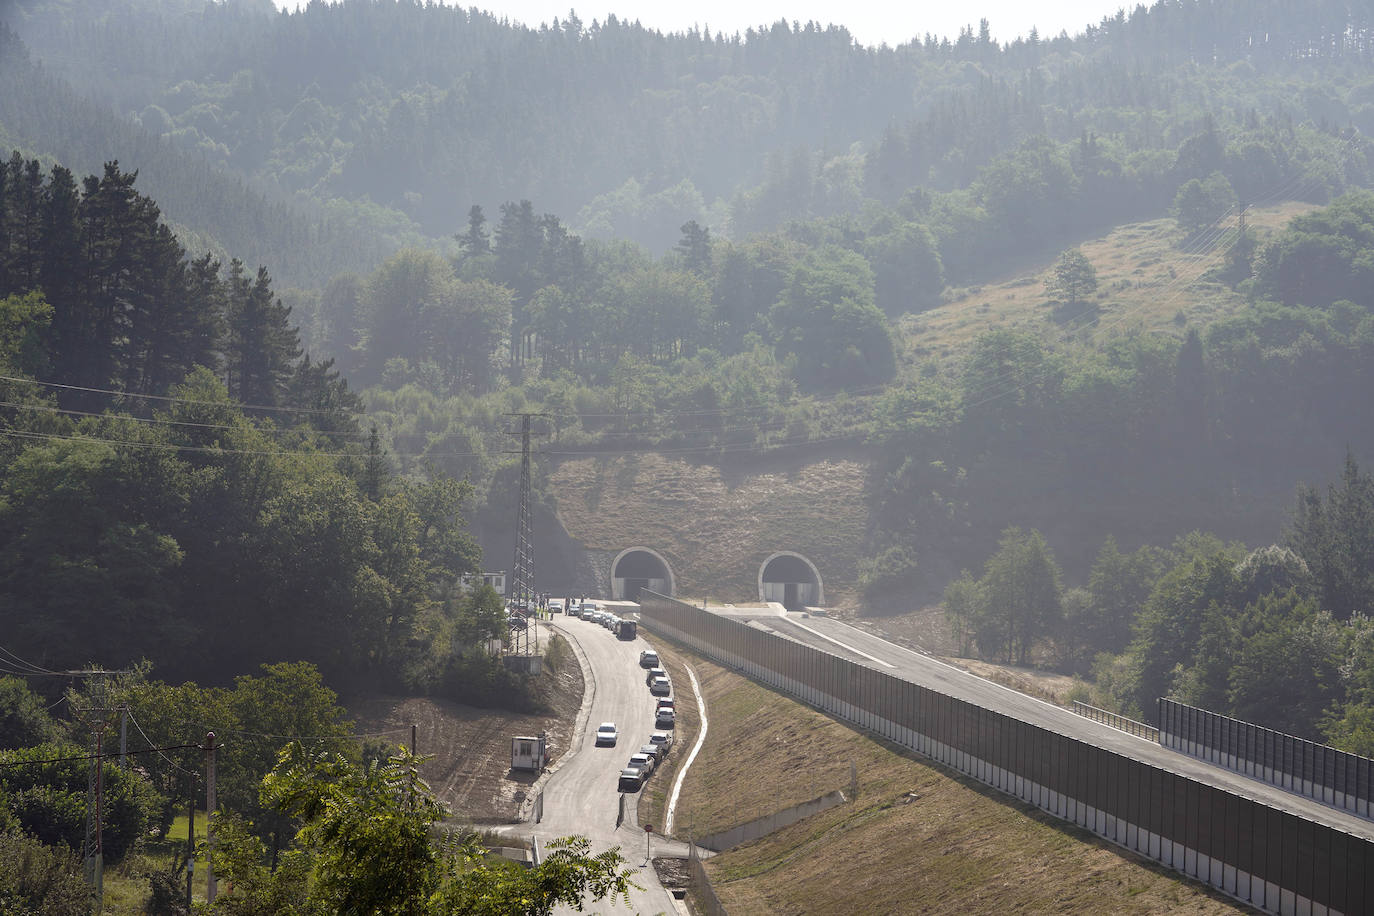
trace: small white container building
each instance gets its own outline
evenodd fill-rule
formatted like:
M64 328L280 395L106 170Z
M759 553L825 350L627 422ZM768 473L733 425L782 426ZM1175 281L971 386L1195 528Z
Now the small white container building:
M541 772L548 762L546 736L539 736L519 736L512 738L511 759L511 769Z

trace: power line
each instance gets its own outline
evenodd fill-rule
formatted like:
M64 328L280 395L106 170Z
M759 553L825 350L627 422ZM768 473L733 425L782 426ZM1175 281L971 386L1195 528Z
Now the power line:
M111 414L62 408L47 404L29 404L5 401L0 401L0 408L7 408L75 417L125 421L130 421L142 424L228 431L243 430L244 427L231 424L216 424L174 419L160 416L144 417L128 414ZM367 438L362 433L343 432L335 432L309 427L309 429L325 435L338 436L363 441ZM267 432L260 427L252 426L252 431ZM283 432L291 432L290 428L277 430Z
M107 395L114 397L136 399L163 403L210 407L223 409L227 407L248 411L271 413L319 415L332 416L338 412L321 408L312 408L266 405L251 405L147 394L141 394L113 389L99 388L44 381L20 377L0 375L0 381L85 393Z
M176 770L195 779L199 775L182 767L170 758L166 756L162 749L157 749L158 754L163 758L163 760ZM126 708L129 719L134 725L137 731L151 747L153 743L136 719L131 708ZM198 748L199 745L192 745Z
M8 672L28 676L69 676L72 672L59 672L36 665L22 658L0 645L0 654L7 656L16 664L27 670L13 671ZM4 659L0 657L0 664L7 664Z
M106 753L102 752L97 754L75 755L35 760L0 761L0 767L7 767L30 766L79 761L92 761L122 756L119 752ZM125 752L130 755L136 754L157 753L168 751L202 747L198 744L185 744L172 746L155 747L139 750Z

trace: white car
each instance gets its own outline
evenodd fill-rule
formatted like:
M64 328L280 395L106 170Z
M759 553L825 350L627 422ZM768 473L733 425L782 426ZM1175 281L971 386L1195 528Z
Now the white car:
M596 746L614 746L618 738L618 733L615 723L611 722L604 722L597 729L595 742Z
M660 747L665 755L672 746L674 742L674 738L672 734L664 731L656 731L651 734L649 740L650 744Z
M662 729L671 728L675 727L675 714L673 709L669 707L661 707L656 711L655 722L655 727Z
M660 664L660 660L655 650L645 650L640 653L639 663L641 667L649 669L658 668Z

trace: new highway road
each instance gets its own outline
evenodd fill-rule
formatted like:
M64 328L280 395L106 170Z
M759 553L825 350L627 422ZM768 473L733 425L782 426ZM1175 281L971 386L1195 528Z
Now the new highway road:
M762 629L934 690L1139 760L1368 839L1374 839L1374 822L1322 803L1177 752L1078 715L1066 709L1028 696L829 617L782 611L781 606L766 608L709 607L710 611Z

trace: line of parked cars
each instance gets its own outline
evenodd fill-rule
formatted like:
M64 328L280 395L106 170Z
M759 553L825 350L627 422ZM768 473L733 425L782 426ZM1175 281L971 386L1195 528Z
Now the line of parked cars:
M651 733L648 743L641 746L638 751L632 754L628 763L620 772L617 786L621 792L637 792L651 773L656 769L673 744L674 738L671 731L675 726L675 703L671 696L671 684L656 652L650 648L640 653L639 665L646 670L646 684L655 700L654 724L657 730Z
M617 616L609 611L598 607L594 602L586 601L579 604L570 605L568 609L568 616L581 618L600 625L609 630L619 638L626 640L633 640L637 635L637 622Z

